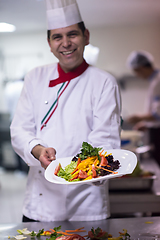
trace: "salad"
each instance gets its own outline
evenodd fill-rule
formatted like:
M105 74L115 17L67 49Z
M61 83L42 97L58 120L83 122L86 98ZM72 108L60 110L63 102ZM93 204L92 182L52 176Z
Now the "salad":
M101 148L96 148L92 147L89 143L85 142L83 142L81 150L81 152L74 157L73 158L70 164L68 165L63 169L60 163L59 163L55 169L54 174L59 177L64 178L65 180L70 182L75 181L81 181L88 180L94 178L96 178L110 174L117 174L116 170L120 168L120 163L118 160L114 160L114 158L112 154L108 154Z

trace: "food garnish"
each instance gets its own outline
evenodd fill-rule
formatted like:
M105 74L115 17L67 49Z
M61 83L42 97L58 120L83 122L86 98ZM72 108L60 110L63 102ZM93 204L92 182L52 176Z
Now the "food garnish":
M123 233L119 232L119 233L123 240L130 240L130 236L126 229L123 229Z
M85 232L84 227L73 230L69 230L61 231L61 226L48 230L46 231L44 231L44 229L42 229L37 233L33 231L30 231L26 228L22 230L17 230L17 231L20 235L15 236L11 237L7 237L10 239L16 239L18 240L28 238L24 236L25 235L30 235L34 240L38 239L36 240L40 239L40 236L48 236L50 237L45 239L48 240L83 240L87 239L94 240L105 240L103 239L110 240L130 240L130 236L125 228L124 230L123 228L123 233L119 232L119 237L111 237L113 236L100 228L99 227L95 229L92 226L92 228L88 233L86 236L82 236L77 233L82 232L80 233ZM22 234L23 231L23 235Z
M28 238L23 235L17 235L12 237L9 236L8 239L12 239L21 240Z
M118 160L114 160L112 154L108 154L101 148L92 147L89 143L85 142L83 142L81 150L81 152L74 157L69 165L68 165L63 169L60 163L58 165L55 170L54 174L58 176L59 177L63 178L67 181L71 182L88 180L91 179L96 178L110 174L116 174L118 173L114 171L120 168L120 163Z
M19 230L16 231L20 234L30 235L31 234L30 230L29 232L27 228L23 228L25 229Z
M104 231L102 231L102 229L98 227L98 228L95 229L92 227L91 231L88 232L88 237L86 237L92 239L90 240L95 240L108 239L108 237L112 237L113 236Z

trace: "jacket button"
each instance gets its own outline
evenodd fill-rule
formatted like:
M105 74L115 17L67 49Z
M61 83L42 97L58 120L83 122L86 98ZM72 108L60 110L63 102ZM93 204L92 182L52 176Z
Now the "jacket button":
M40 171L39 169L39 173L42 173L41 169Z
M48 101L45 101L45 104L48 104Z
M44 194L40 193L39 196L42 196Z

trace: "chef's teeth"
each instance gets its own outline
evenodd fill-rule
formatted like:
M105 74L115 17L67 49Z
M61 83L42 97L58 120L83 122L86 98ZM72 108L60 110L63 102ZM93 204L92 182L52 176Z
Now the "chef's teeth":
M63 55L67 55L72 53L74 51L69 51L67 52L63 52L62 51Z

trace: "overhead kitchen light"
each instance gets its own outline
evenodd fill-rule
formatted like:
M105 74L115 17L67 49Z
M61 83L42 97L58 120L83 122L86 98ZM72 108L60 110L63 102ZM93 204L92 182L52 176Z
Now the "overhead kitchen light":
M17 29L16 28L14 25L3 22L0 22L0 32L13 32Z

